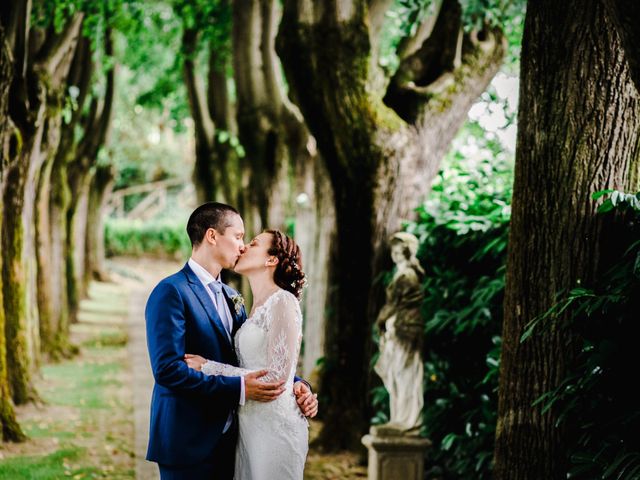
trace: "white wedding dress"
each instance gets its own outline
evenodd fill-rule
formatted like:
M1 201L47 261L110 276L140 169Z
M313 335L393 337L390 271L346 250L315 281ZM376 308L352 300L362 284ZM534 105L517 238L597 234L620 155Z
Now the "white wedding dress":
M304 467L308 449L308 422L299 409L293 391L294 376L298 360L302 336L302 317L298 300L290 292L280 289L269 297L245 322L235 335L235 346L240 368L208 360L201 369L206 375L243 376L252 371L265 369L270 372L261 379L267 383L286 379L285 392L272 402L260 402L249 400L238 409L239 425L239 439L236 451L235 480L302 480Z

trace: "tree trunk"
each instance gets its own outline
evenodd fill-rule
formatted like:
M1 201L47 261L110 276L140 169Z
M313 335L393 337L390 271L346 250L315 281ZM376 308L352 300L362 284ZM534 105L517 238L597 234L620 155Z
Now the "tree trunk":
M250 234L255 235L268 226L274 228L284 228L286 211L291 211L291 186L289 182L290 153L287 147L287 133L283 116L286 115L282 89L277 76L278 64L274 49L274 40L279 16L277 2L270 0L241 0L233 3L233 47L234 77L237 94L237 119L239 138L247 153L243 169L249 172L248 186L245 190L246 199L243 213Z
M7 345L12 346L7 351L7 358L12 395L16 404L23 404L35 398L35 391L31 383L31 361L28 336L33 317L32 306L37 307L37 301L30 295L34 292L31 279L34 257L26 258L26 251L32 252L33 248L25 248L32 244L33 207L28 200L33 188L27 185L35 180L33 171L39 167L40 146L43 132L44 105L42 106L39 121L40 126L30 136L23 135L22 149L15 164L8 168L4 196L5 211L15 213L4 216L2 247L4 260L3 267L3 287Z
M607 11L611 18L621 41L625 54L625 58L629 65L632 78L637 88L640 90L640 30L639 26L640 18L640 4L635 0L605 0Z
M56 306L60 297L58 289L60 277L56 276L55 264L57 259L54 248L56 240L52 223L56 217L51 215L50 204L52 168L55 160L55 151L48 156L41 170L37 187L37 191L35 215L35 232L36 244L35 249L37 265L37 299L39 322L40 349L51 358L56 356L54 344L58 313ZM61 117L48 118L48 130L60 132Z
M226 73L228 59L217 54L214 48L210 48L208 83L206 91L196 72L196 53L200 34L193 29L185 28L182 39L182 47L185 55L183 70L191 115L194 121L195 139L195 164L193 178L199 203L215 200L235 204L239 194L241 178L233 164L238 160L231 144L232 127Z
M90 188L95 171L100 149L107 143L111 126L117 64L110 67L102 65L105 70L105 91L103 97L94 96L91 102L87 119L83 125L83 136L74 151L74 155L67 167L69 188L72 198L67 210L66 267L67 295L71 322L76 322L80 300L87 296L90 274L85 274L87 247L87 228L91 206L98 206L90 203ZM113 58L113 34L111 28L107 28L104 37L104 50L107 58Z
M556 426L559 417L553 408L543 414L541 405L531 406L539 397L557 387L572 366L577 347L570 331L561 325L571 317L571 310L553 317L525 342L519 341L528 323L547 311L572 288L591 285L598 270L602 224L591 196L596 191L610 188L624 190L629 187L630 170L639 133L638 94L631 80L618 38L601 2L595 0L558 3L547 0L528 4L523 40L516 163L506 280L498 417L495 450L495 478L514 480L565 479L567 470L565 433L571 426Z
M106 215L105 209L107 197L113 186L115 178L112 166L97 166L93 176L89 194L86 249L85 258L86 263L85 270L85 281L87 285L90 280L106 281L110 278L104 265L105 256L104 245L104 219Z
M313 154L314 149L310 148L313 161L297 161L295 167L296 188L295 192L299 192L296 200L295 221L295 238L303 253L303 268L307 276L307 283L302 300L304 337L303 335L304 348L302 354L302 375L317 389L320 372L318 363L325 355L325 334L324 330L328 306L327 302L329 286L329 257L330 247L335 241L335 214L333 202L326 200L333 198L332 189L325 166L317 154ZM308 140L315 144L314 140Z
M61 131L59 145L50 166L48 192L40 194L41 199L40 214L47 213L48 225L42 225L38 233L38 238L46 237L49 244L49 249L38 249L39 258L38 281L40 286L48 286L48 298L39 291L39 301L42 349L52 360L67 357L72 351L68 336L70 323L69 303L67 293L66 259L67 237L67 213L71 200L67 165L76 156L77 142L75 138L82 114L93 71L93 63L91 59L90 40L83 37L78 41L66 85L78 88L79 93L76 99L77 108L73 113L70 120ZM46 177L41 177L42 184Z
M367 2L363 1L329 2L318 9L301 0L286 0L278 38L278 49L292 92L319 147L331 180L337 225L331 259L329 311L325 337L326 353L320 389L323 395L325 423L320 442L332 449L359 447L361 434L366 431L369 415L367 407L371 328L382 298L382 285L373 283L383 267L390 265L386 253L387 237L401 227L401 220L413 217L412 211L426 196L441 159L475 99L480 95L499 68L505 49L502 33L494 28L463 33L460 7L455 0L445 0L432 32L417 51L408 53L394 78L386 80L371 58L376 57L375 32L389 2ZM369 16L368 4L374 17Z
M8 95L13 73L13 67L4 28L5 22L0 23L0 238L4 238L3 224L6 213L4 198L5 185L5 171L11 159L15 159L17 155L18 132L12 124L8 114ZM3 286L4 276L2 275L4 259L4 253L0 258L0 432L2 441L20 441L26 439L16 419L13 402L11 396L7 360L7 340L5 332L6 321L4 303Z
M35 397L35 390L30 382L32 362L37 357L38 337L37 263L34 229L36 188L43 160L56 146L57 134L54 123L48 123L49 119L59 114L59 99L58 92L68 72L82 20L82 14L75 14L58 33L53 28L35 33L30 27L31 5L30 1L17 1L4 13L12 19L14 75L10 93L9 115L20 132L22 142L16 163L8 167L4 195L5 207L11 208L12 216L4 216L3 249L6 261L3 266L3 290L5 301L6 332L8 349L7 358L13 398L18 403L23 403Z
M81 299L86 297L88 286L84 284L85 250L85 243L87 235L87 223L89 188L91 181L91 176L89 172L84 172L77 177L72 190L73 194L67 213L66 275L69 316L71 323L77 322L77 316Z

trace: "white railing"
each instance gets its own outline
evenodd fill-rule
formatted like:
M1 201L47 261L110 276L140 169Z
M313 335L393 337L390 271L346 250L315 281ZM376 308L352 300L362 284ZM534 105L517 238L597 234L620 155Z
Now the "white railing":
M117 218L136 219L146 220L153 217L166 208L169 195L168 190L175 187L179 190L176 197L176 201L181 205L190 206L193 202L195 195L194 187L191 183L187 183L182 179L169 179L160 181L138 185L113 191L108 198L106 208L107 215ZM136 204L134 208L127 212L125 209L125 200L127 196L144 194L144 197Z

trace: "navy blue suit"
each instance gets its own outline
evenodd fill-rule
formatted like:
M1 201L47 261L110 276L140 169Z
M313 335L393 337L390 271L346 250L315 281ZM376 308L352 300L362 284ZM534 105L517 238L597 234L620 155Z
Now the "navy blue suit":
M148 300L145 312L148 348L155 382L151 404L150 435L146 459L162 465L180 467L202 464L233 465L234 460L235 436L231 442L231 454L226 450L223 458L216 458L216 447L221 440L224 427L230 414L239 404L241 388L240 377L209 376L188 367L183 358L185 353L197 354L208 359L237 366L237 357L213 302L199 279L187 264L181 271L163 280L155 287ZM237 314L231 298L238 292L225 285L224 291L234 323L233 334L247 318L244 308Z

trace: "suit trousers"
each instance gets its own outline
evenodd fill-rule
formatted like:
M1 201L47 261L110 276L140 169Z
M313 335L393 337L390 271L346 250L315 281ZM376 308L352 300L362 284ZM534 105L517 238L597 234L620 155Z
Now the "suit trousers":
M232 480L234 475L235 459L235 455L238 433L237 416L232 423L228 431L221 436L211 456L199 464L180 466L159 464L159 467L161 480Z

